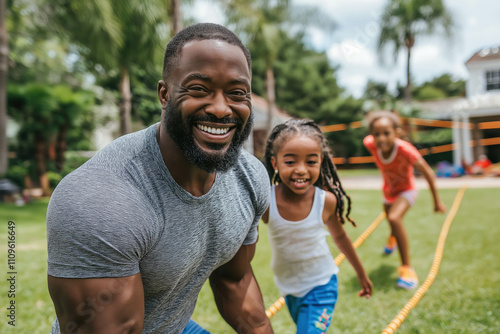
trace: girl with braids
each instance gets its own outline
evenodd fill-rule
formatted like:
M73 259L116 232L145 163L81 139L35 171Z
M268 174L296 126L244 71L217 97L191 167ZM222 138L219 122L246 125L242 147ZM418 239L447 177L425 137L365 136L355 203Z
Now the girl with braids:
M267 223L272 251L271 265L275 276L275 282L281 293L285 298L290 314L297 327L297 333L326 333L337 299L337 275L339 271L330 252L326 239L327 232L324 225L326 225L340 251L344 253L356 272L362 289L358 295L369 298L372 293L372 285L343 227L343 223L346 219L355 225L349 216L351 202L342 187L325 138L318 126L312 120L291 120L283 124L276 126L271 133L266 145L265 162L272 184L271 203L262 218ZM344 219L344 199L347 199L347 213Z
M363 142L374 158L376 164L383 176L383 204L391 230L383 253L389 255L398 247L402 264L398 269L399 277L396 284L399 288L414 289L418 284L418 276L410 264L408 240L403 223L403 218L408 209L415 204L418 191L415 185L415 178L413 173L414 167L424 175L429 185L434 201L434 212L446 213L446 207L440 200L435 183L435 174L416 148L408 142L400 139L401 133L401 126L399 118L396 114L390 111L375 111L368 114L368 126L371 134L366 137Z

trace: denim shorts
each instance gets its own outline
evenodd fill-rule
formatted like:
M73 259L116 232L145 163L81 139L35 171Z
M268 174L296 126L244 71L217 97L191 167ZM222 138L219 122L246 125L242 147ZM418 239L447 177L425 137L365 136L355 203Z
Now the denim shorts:
M209 332L204 329L191 319L190 320L188 324L182 333L185 334L210 334L210 332Z
M337 275L333 275L330 281L324 285L315 287L303 297L296 297L288 294L285 298L290 315L297 326L297 334L325 334L330 325L333 312L337 301L338 291Z

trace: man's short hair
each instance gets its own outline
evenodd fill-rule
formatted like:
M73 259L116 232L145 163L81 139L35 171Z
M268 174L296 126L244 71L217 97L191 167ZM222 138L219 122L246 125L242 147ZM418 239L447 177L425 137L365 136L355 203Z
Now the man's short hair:
M187 27L174 36L167 45L164 56L162 77L165 81L168 75L177 64L183 47L187 42L198 40L220 40L239 47L243 52L247 60L248 67L251 74L251 55L249 51L237 36L232 31L221 25L210 23L199 23Z

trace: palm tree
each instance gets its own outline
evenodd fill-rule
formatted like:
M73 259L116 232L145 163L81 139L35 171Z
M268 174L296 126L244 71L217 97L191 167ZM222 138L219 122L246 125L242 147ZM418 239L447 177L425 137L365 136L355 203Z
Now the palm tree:
M417 36L430 35L438 32L442 32L450 38L453 25L453 20L448 10L445 6L442 0L390 0L383 11L381 19L381 29L378 44L379 55L382 57L384 51L388 45L393 45L395 60L400 50L404 46L407 50L407 65L406 69L407 79L407 83L405 89L405 102L409 103L411 100L411 79L410 64L411 52Z
M91 0L85 1L71 0L58 3L53 1L48 1L48 6L51 20L61 34L65 34L74 42L83 47L83 55L88 62L98 64L108 71L118 71L120 78L119 86L120 96L120 125L121 135L131 132L131 102L132 96L130 86L130 68L132 64L143 68L147 68L153 65L160 49L167 37L164 13L166 4L161 0L136 0L132 1L110 0Z
M8 164L8 148L6 131L7 123L7 97L6 93L7 85L8 57L8 33L6 27L6 0L0 0L0 175L1 175L7 172Z
M182 24L182 17L181 6L182 0L170 0L170 14L172 21L172 36L176 35L180 30L182 30L183 25Z
M280 32L289 15L288 9L289 5L289 0L278 0L273 2L264 0L222 0L219 2L223 5L227 18L228 24L235 27L235 31L241 35L248 42L252 41L253 44L260 49L259 54L264 55L266 66L266 98L268 106L266 126L266 137L272 128L272 123L273 111L275 104L275 89L273 65L277 57L280 45Z

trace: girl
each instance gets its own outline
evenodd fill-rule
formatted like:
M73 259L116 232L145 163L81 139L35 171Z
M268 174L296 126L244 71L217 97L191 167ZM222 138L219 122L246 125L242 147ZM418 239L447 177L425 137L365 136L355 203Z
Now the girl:
M384 249L385 254L390 254L398 247L402 264L398 269L399 277L396 286L407 289L415 289L418 284L418 278L410 263L408 239L403 223L403 218L408 209L415 203L418 191L415 185L415 178L413 172L414 167L424 175L429 185L434 201L434 211L444 213L446 208L439 198L435 183L435 177L434 173L415 147L409 143L398 138L401 134L401 125L397 115L389 111L377 111L369 114L368 119L370 134L364 139L363 143L373 156L376 164L382 174L384 182L383 187L383 199L384 207L391 230L391 234Z
M349 217L351 200L345 193L341 185L324 135L316 124L309 120L291 120L274 128L267 142L265 156L265 162L272 184L270 208L264 213L263 221L269 225L268 229L272 251L271 265L275 276L275 282L281 293L285 298L290 314L297 327L297 333L326 333L337 299L337 274L339 270L334 261L325 238L328 233L323 225L326 225L339 249L343 252L356 271L362 289L359 295L369 297L372 293L372 285L343 227L344 198L347 198L348 206L346 217L350 222L354 223Z

